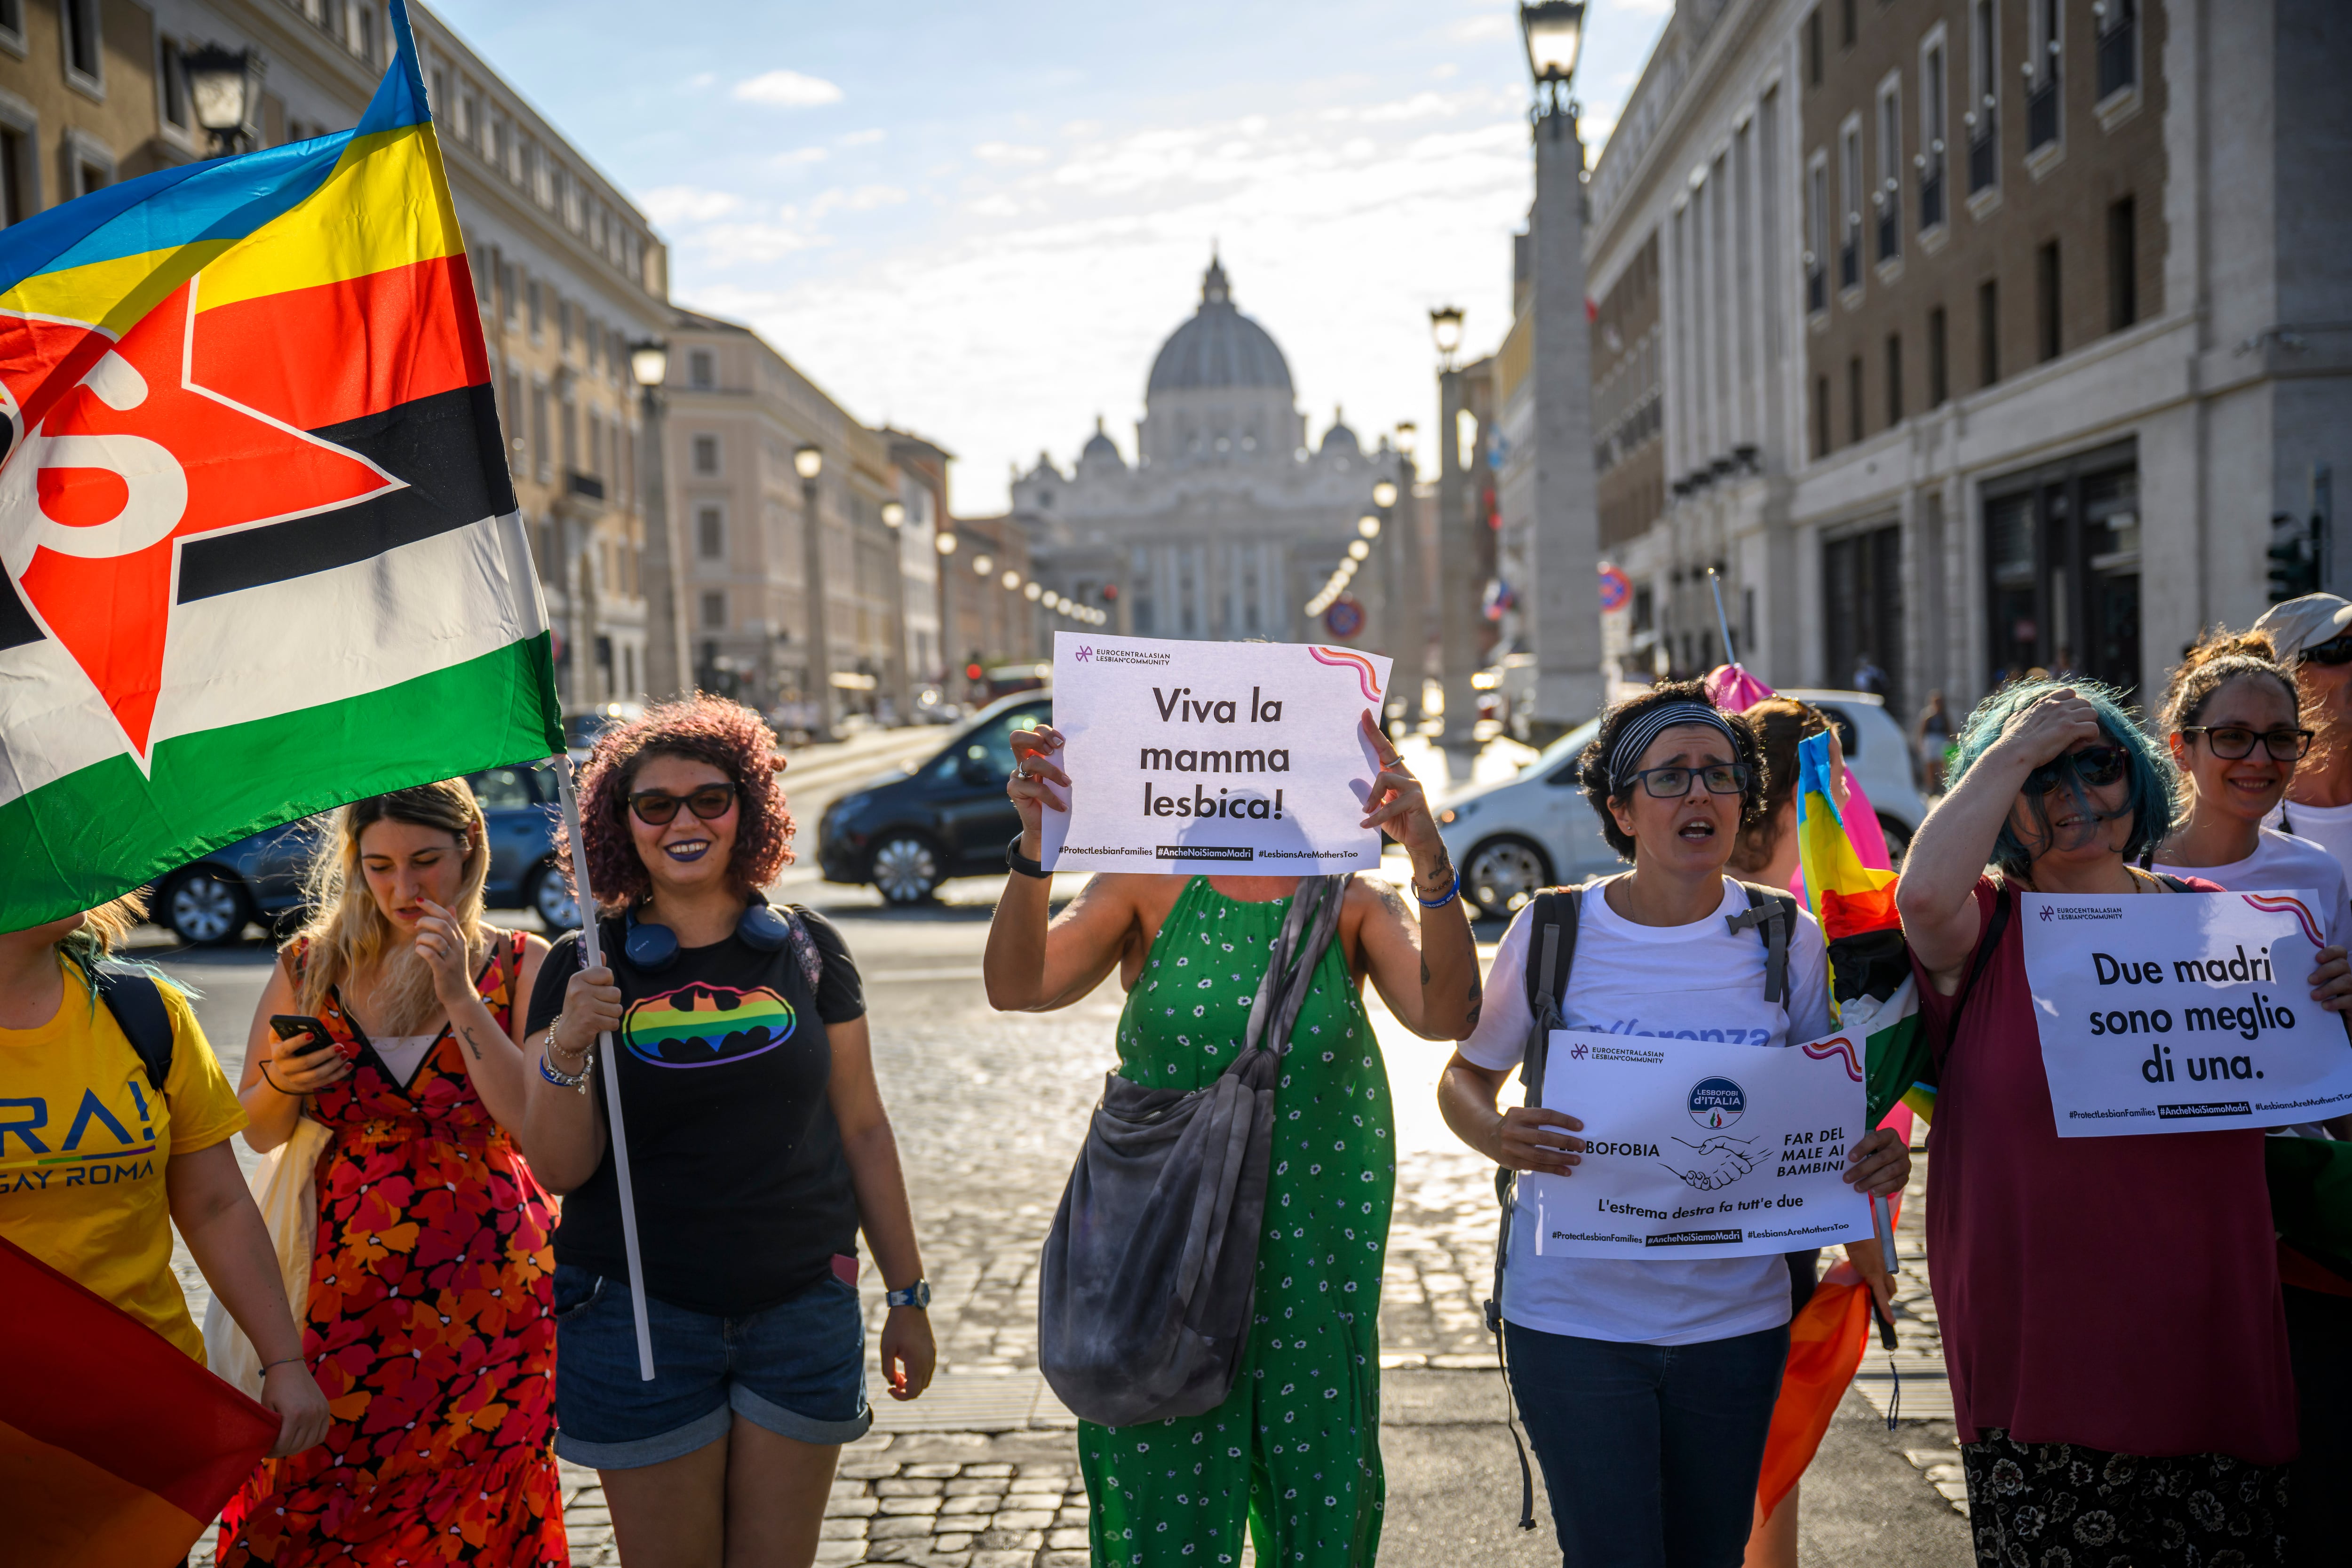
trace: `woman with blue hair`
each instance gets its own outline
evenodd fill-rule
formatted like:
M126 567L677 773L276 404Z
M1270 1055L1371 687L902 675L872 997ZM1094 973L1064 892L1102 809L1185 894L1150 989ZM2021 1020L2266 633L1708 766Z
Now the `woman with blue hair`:
M2180 791L2177 768L2105 688L2037 679L2006 687L1979 704L1960 734L1949 793L1918 830L1896 891L1927 1025L1938 1046L1939 1089L1929 1144L1928 1247L1980 1564L2278 1561L2296 1416L2259 1130L2066 1139L2057 1137L2015 904L2020 892L2114 897L2221 890L2206 880L2153 875L2134 863L2172 831ZM2310 978L2334 991L2347 970L2340 957Z

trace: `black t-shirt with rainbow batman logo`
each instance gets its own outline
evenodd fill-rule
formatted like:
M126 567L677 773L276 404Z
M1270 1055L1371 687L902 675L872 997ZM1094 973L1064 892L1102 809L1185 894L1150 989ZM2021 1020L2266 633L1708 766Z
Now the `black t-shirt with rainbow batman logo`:
M835 1257L856 1258L858 1212L828 1093L832 1058L826 1026L863 1016L862 982L840 934L819 914L799 912L824 963L813 995L792 946L763 953L732 936L712 946L685 949L659 973L640 973L617 955L619 923L607 921L603 937L624 996L624 1025L614 1039L648 1296L682 1308L723 1317L754 1313L799 1293L834 1271ZM554 1244L556 1259L625 1281L625 1261L613 1155L609 1148L593 1177L565 1198ZM559 940L541 969L527 1016L532 1057L580 962L577 932ZM605 1092L601 1065L593 1084L601 1109Z

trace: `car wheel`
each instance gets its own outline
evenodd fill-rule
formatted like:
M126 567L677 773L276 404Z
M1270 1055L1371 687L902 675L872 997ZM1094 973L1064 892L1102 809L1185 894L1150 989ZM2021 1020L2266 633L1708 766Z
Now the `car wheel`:
M1465 859L1462 870L1462 892L1487 916L1503 919L1514 913L1539 891L1553 884L1553 872L1547 854L1531 840L1514 835L1506 835L1480 842Z
M532 875L529 895L529 904L549 931L564 931L577 929L581 922L577 900L565 883L559 868L552 862L541 866Z
M1912 837L1912 831L1900 822L1883 814L1879 814L1877 819L1887 846L1892 869L1899 872L1905 864Z
M164 921L182 942L191 946L218 944L239 936L252 915L247 893L238 882L207 869L194 869L174 879L163 898Z
M888 836L874 849L869 864L869 878L887 900L894 904L908 905L928 901L944 879L939 854L929 841L919 835L901 832Z

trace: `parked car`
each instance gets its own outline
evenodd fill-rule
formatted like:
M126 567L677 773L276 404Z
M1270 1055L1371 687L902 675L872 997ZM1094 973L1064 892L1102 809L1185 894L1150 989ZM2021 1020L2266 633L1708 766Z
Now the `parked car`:
M610 702L570 712L562 719L567 752L577 764L585 763L598 736L607 730L643 716L644 705L633 702Z
M234 941L252 921L283 931L299 921L303 911L302 878L320 837L331 829L324 815L273 827L199 858L157 880L150 917L192 946ZM554 826L560 814L553 774L540 767L508 766L467 775L485 815L491 855L485 901L492 908L529 908L551 932L578 925L578 907L566 888L554 854Z
M924 902L950 877L1003 871L1005 845L1020 831L1019 818L1004 789L1013 763L1010 735L1051 721L1051 698L1030 690L1000 700L981 710L928 759L902 763L841 795L824 810L818 826L818 860L827 881L872 884L893 904Z
M1577 779L1580 758L1600 727L1596 719L1568 731L1507 782L1471 786L1446 798L1439 812L1440 833L1461 872L1463 892L1485 915L1509 916L1541 889L1621 870L1623 864L1601 836L1599 822ZM1906 738L1879 696L1843 690L1788 689L1780 693L1820 707L1838 731L1848 765L1868 795L1897 867L1927 809L1914 781Z

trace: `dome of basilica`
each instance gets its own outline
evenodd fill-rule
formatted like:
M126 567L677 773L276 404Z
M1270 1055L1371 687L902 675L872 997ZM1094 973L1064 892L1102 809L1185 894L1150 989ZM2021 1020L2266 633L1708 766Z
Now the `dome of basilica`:
M1146 396L1165 392L1220 388L1267 388L1290 395L1292 384L1286 359L1268 332L1233 304L1228 279L1220 262L1213 256L1202 281L1202 301L1194 316L1177 329L1162 346L1151 367Z

